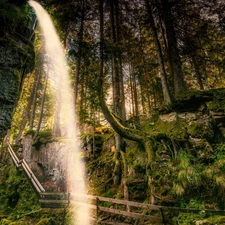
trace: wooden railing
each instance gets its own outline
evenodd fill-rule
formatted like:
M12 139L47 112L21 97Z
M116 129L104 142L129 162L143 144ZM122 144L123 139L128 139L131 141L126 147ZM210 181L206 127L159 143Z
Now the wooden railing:
M16 154L13 150L10 144L8 142L8 151L13 161L17 168L22 167L33 186L38 195L40 204L41 204L41 207L48 208L63 208L68 206L69 204L69 194L67 193L60 193L46 192L44 188L35 175L32 171L27 163L24 159L20 160L19 159Z
M22 166L22 167L24 170L29 179L32 183L34 187L37 192L38 193L45 192L45 190L35 175L29 167L27 163L24 159L20 160L19 160L17 156L13 150L10 144L8 142L8 151L12 158L14 163L15 163L16 167L18 167Z
M96 219L100 218L100 214L103 212L110 214L114 214L121 215L125 217L128 217L141 220L144 221L150 221L156 223L160 223L164 224L164 217L161 213L160 207L155 205L147 204L140 203L131 201L116 199L109 198L97 196L88 195L84 195L75 193L70 193L71 198L70 202L75 205L84 204L88 207L95 210L96 215ZM155 211L154 212L156 215L147 215L145 211L151 212ZM158 213L155 212L158 211Z
M16 167L20 167L21 165L20 161L13 150L10 144L8 142L8 151L11 156L11 157L13 161L16 166Z
M70 193L64 193L46 192L42 192L44 193L40 193L40 197L39 202L40 203L42 208L65 208L69 206L70 202Z
M25 160L19 160L12 148L8 143L8 150L17 168L18 167L22 166L28 177L32 183L35 189L39 195L39 201L42 207L53 208L57 208L68 207L70 203L77 205L85 205L91 209L95 210L97 220L102 212L111 214L115 214L133 218L135 219L151 221L153 223L155 222L165 224L170 224L166 220L165 212L173 212L194 213L198 213L202 212L207 214L218 215L225 215L225 210L202 209L188 208L184 208L164 206L149 204L117 199L82 194L72 193L58 193L46 192L41 184L31 170Z
M168 220L168 213L172 214L181 212L186 213L203 213L206 215L225 215L225 210L202 209L190 208L185 208L165 206L156 205L136 202L124 200L108 198L104 197L71 193L71 203L76 205L80 203L85 204L92 209L96 210L96 214L97 220L102 211L111 214L115 214L136 219L143 221L149 221L152 223L171 224ZM108 206L104 206L106 202Z

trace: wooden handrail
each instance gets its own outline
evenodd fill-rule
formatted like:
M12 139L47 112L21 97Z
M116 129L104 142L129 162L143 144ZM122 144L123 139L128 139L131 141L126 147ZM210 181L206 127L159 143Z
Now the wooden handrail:
M15 163L16 167L19 167L20 165L20 161L13 150L9 144L8 146L8 151L10 154L12 158L14 163Z
M136 219L140 219L144 217L146 219L150 220L152 222L162 222L162 218L160 217L152 216L148 215L144 215L141 213L131 212L115 209L99 206L99 210L105 212L114 213L112 214L117 214L125 216L134 218Z
M45 190L41 184L38 180L34 173L32 171L29 167L26 161L23 159L22 161L22 165L25 170L26 172L27 170L27 174L30 178L33 184L35 184L35 187L37 187L36 189L39 193L41 192L45 192Z
M78 197L74 199L76 200L72 200L72 202L79 202L79 198L84 198L92 200L95 200L95 204L98 211L102 211L119 214L128 216L132 217L132 216L137 218L136 213L132 212L123 211L106 207L101 206L100 203L102 202L106 202L110 203L123 205L127 206L127 205L139 208L140 209L159 210L162 214L162 211L174 211L188 213L197 213L201 212L210 213L216 215L225 215L225 210L204 209L188 208L184 208L168 206L155 205L151 204L141 203L130 201L118 199L107 198L105 197L88 195L75 193L71 193L72 198L73 197ZM139 215L143 216L143 214L139 213Z
M27 163L24 159L20 160L18 158L13 150L11 146L8 141L8 150L17 168L18 167L22 165L22 167L31 181L34 187L38 193L45 192L45 190L35 175L29 167Z

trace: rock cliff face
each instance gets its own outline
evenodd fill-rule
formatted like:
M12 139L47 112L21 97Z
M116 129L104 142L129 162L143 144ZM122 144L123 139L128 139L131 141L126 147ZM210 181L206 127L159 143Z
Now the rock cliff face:
M7 131L10 127L12 114L20 92L23 81L24 76L33 69L34 61L34 55L33 42L34 38L33 33L34 33L33 29L35 18L31 10L26 1L16 1L16 0L8 2L4 0L0 2L0 22L1 20L0 29L0 80L1 84L0 93L0 140L4 137Z
M46 191L62 192L66 191L66 178L67 160L65 152L67 151L63 142L47 142L42 144L38 147L32 146L32 142L33 142L32 138L29 134L28 136L24 137L22 142L23 146L23 152L21 157L25 159L28 164L39 180L42 184Z

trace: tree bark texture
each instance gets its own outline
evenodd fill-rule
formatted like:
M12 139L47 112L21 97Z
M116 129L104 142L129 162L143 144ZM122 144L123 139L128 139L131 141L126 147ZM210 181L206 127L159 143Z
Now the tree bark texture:
M34 128L33 127L35 116L36 106L37 92L41 79L41 71L42 70L38 69L34 72L36 73L35 86L34 94L32 102L32 107L30 117L30 121L29 128L30 130Z
M175 95L176 95L186 90L186 86L182 69L182 65L180 57L177 46L177 40L173 24L172 17L171 8L169 3L168 0L161 0L162 12L163 17L165 25L168 49L168 57L170 58L169 62L171 63L171 66L173 74L174 87L174 91Z
M162 50L161 45L159 41L157 31L152 13L152 10L150 5L149 0L145 0L145 2L148 14L149 19L149 23L151 27L153 38L153 39L155 43L158 59L159 65L161 82L163 93L164 103L167 104L171 104L172 102L171 94L169 90L169 86L167 80L166 72L164 64Z
M47 87L48 81L48 75L46 75L45 80L43 93L41 102L41 106L39 119L38 123L34 137L34 139L36 138L40 130L43 117L44 107L45 100Z
M76 64L75 80L74 83L74 95L75 107L77 103L77 101L78 91L80 74L81 60L82 55L81 54L83 46L83 41L84 23L84 0L82 0L82 8L80 22L80 27L78 37L78 50Z
M32 103L34 98L35 91L36 85L35 81L34 81L30 96L28 100L22 121L20 128L19 133L17 137L15 142L17 143L15 144L18 144L22 136L22 135L27 123L27 121L29 117L30 112Z

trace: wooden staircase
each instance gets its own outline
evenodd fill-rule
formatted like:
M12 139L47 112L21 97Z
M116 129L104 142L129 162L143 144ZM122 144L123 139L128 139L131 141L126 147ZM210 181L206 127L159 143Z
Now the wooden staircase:
M65 208L69 206L70 200L70 194L66 193L60 193L46 192L42 192L44 193L40 193L41 197L39 200L40 203L42 208Z
M19 160L17 156L13 150L10 144L8 142L8 151L14 163L17 168L22 167L28 178L35 190L38 195L40 204L41 204L41 207L46 208L63 208L68 207L70 202L69 198L70 194L68 193L60 193L46 192L44 188L30 168L27 163L24 159L20 160Z

